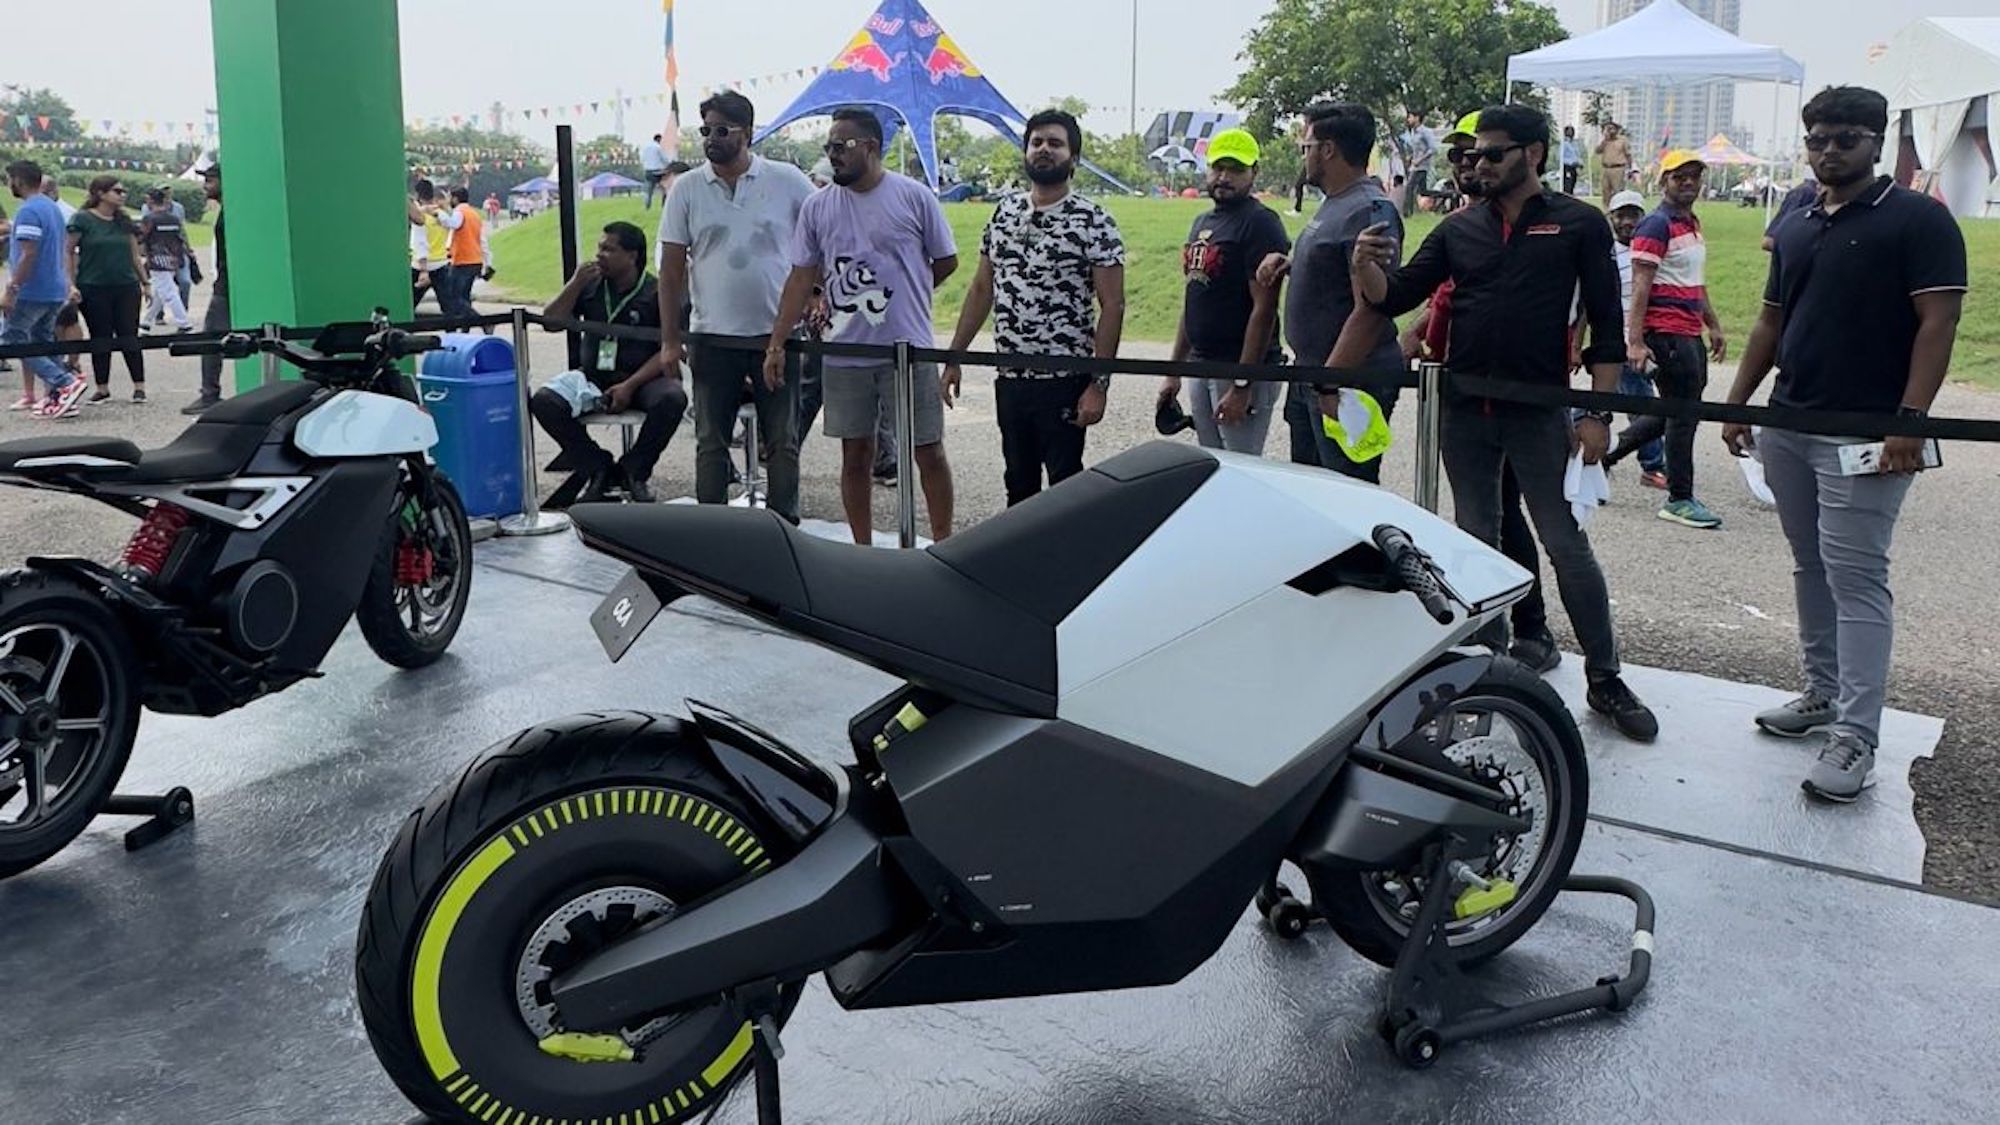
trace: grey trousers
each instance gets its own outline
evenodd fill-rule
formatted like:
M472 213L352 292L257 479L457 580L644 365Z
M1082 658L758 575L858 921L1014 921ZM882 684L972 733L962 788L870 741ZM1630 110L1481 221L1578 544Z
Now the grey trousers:
M1568 460L1570 423L1563 407L1495 407L1492 414L1479 402L1447 403L1442 428L1442 459L1451 486L1457 524L1461 529L1498 549L1502 519L1502 466L1511 466L1530 519L1555 572L1560 597L1585 653L1587 678L1594 682L1620 674L1620 666L1607 585L1586 534L1578 527L1563 489ZM1508 625L1504 617L1495 620L1478 638L1482 644L1505 645Z
M200 360L200 400L212 402L222 399L221 378L224 361L220 355L203 355ZM228 294L211 292L211 298L205 314L202 329L204 333L226 332L231 327Z
M1837 727L1861 737L1871 748L1878 744L1893 642L1893 597L1889 584L1889 550L1899 511L1914 479L1913 475L1840 476L1838 448L1864 439L1827 438L1766 429L1760 433L1758 445L1782 525L1794 556L1794 578L1804 676L1809 690L1837 703Z
M1220 425L1215 418L1216 405L1234 388L1232 381L1191 378L1186 381L1190 399L1190 413L1199 442L1205 448L1262 456L1283 385L1273 382L1256 382L1250 387L1251 413L1241 421Z

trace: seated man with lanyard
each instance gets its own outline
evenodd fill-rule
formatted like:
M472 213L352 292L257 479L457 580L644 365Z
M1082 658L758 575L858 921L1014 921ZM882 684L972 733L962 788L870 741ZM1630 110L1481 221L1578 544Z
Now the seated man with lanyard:
M658 338L615 338L585 333L581 369L556 376L532 395L530 412L560 447L572 474L544 506L552 509L604 500L614 491L635 502L652 502L649 478L689 406L680 372L662 368ZM623 221L607 224L593 261L584 263L543 313L545 317L616 325L621 328L659 330L657 282L645 268L650 248L648 238L637 226ZM647 416L630 451L619 460L589 437L580 418L588 414L621 412L632 408Z

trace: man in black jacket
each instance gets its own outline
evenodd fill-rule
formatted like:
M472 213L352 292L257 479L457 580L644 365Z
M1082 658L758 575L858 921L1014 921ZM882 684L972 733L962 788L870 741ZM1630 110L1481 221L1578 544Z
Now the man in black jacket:
M1543 114L1524 106L1498 106L1481 111L1471 174L1485 202L1448 217L1399 271L1386 272L1398 248L1382 230L1373 227L1356 241L1355 274L1361 295L1379 312L1393 317L1417 308L1447 279L1454 281L1452 330L1445 362L1452 375L1504 379L1559 390L1568 387L1570 312L1579 289L1593 342L1583 354L1597 391L1615 391L1623 357L1624 317L1609 225L1599 211L1583 202L1544 190L1539 180L1548 160L1549 126ZM1512 467L1534 525L1555 569L1560 595L1585 653L1589 704L1629 737L1646 742L1657 736L1657 720L1622 681L1607 585L1564 491L1569 455L1580 448L1585 464L1598 464L1609 447L1609 414L1586 411L1573 421L1565 407L1485 399L1460 392L1448 394L1441 445L1460 527L1490 544L1499 541L1502 466ZM1487 641L1504 643L1506 622L1496 620Z

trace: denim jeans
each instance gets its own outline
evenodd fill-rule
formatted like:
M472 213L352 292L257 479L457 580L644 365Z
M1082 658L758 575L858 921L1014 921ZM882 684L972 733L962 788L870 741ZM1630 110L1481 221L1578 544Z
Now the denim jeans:
M1652 415L1637 418L1620 434L1606 461L1608 467L1627 457L1637 448L1664 437L1669 502L1694 498L1693 451L1699 419L1683 416L1664 417ZM1647 332L1645 340L1655 359L1653 380L1661 395L1673 400L1700 401L1708 379L1707 355L1700 338Z
M0 326L0 345L50 344L54 342L55 319L63 307L63 302L40 302L19 300ZM34 374L52 391L66 387L73 378L56 358L48 356L23 357L24 367Z
M1617 393L1630 396L1657 398L1658 392L1651 378L1628 365L1622 369ZM1643 471L1664 473L1666 462L1662 439L1655 438L1639 447L1637 455Z

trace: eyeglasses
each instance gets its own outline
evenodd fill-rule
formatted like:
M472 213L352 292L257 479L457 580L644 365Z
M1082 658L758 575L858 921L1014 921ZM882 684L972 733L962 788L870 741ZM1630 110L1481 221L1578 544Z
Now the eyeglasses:
M843 141L830 141L823 146L823 151L830 156L843 151L852 150L864 143L864 138L849 138Z
M1518 143L1509 145L1466 150L1466 163L1483 162L1497 165L1503 161L1509 153L1527 148L1526 144Z
M1855 149L1866 141L1881 139L1882 133L1851 129L1846 129L1834 133L1822 134L1807 133L1804 138L1805 147L1810 151L1817 152L1824 151L1831 144L1844 151Z
M1478 158L1474 149L1461 147L1449 149L1446 154L1447 162L1455 166L1469 166L1475 163Z
M699 129L699 135L705 138L726 138L737 133L748 132L745 128L725 125L721 126L702 125Z

